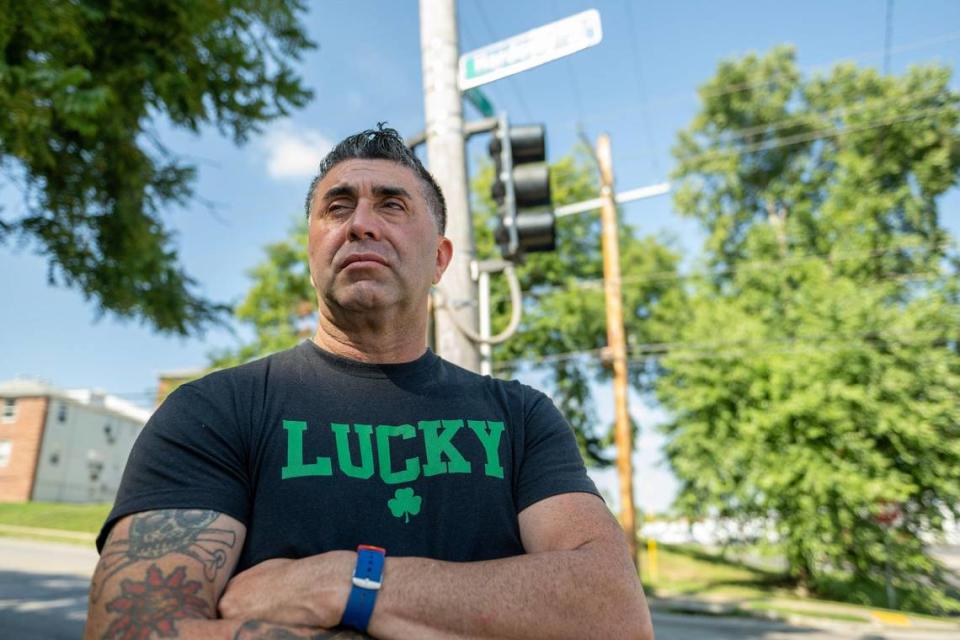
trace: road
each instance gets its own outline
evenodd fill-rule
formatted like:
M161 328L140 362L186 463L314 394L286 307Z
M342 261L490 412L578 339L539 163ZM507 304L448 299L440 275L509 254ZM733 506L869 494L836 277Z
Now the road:
M0 538L0 637L21 640L76 640L81 635L85 619L89 578L97 561L97 555L93 550L75 546L51 544ZM657 640L930 640L946 636L865 628L848 628L818 629L743 618L724 618L711 616L679 615L656 611L654 617Z
M0 538L0 637L21 640L75 640L80 637L86 617L87 597L90 579L98 557L95 551L75 546Z

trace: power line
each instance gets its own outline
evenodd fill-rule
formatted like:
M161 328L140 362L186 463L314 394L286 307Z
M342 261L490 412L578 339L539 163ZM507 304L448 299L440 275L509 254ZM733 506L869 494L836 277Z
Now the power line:
M657 154L653 152L657 147L653 132L650 125L650 120L639 52L637 42L638 38L632 8L632 0L623 0L628 19L631 36L630 40L635 73L634 75L640 101L640 112L642 124L647 140L648 148L652 151L648 155L655 173L661 173Z
M955 31L929 39L918 41L888 50L874 50L867 52L857 53L816 65L801 66L797 69L810 72L829 69L839 63L854 57L871 57L908 51L953 41L960 40L960 31ZM714 97L736 93L766 86L769 81L754 83L735 83L709 91L703 93L705 97Z
M828 119L840 118L875 108L892 108L904 105L913 105L927 98L931 98L943 95L943 91L939 88L928 92L874 100L865 100L855 105L836 108L825 112L813 112L797 114L778 120L743 128L730 130L730 136L723 138L725 142L740 140L760 133L769 133L801 124L807 124L813 116Z
M651 112L674 107L679 104L688 102L692 98L697 101L698 95L685 92L679 92L653 98L646 103L646 108ZM954 31L928 39L918 41L890 49L891 53L895 54L960 40L960 31ZM872 57L885 54L883 50L873 50L852 54L815 65L802 65L797 67L798 71L812 72L829 69L839 63L857 57ZM704 97L715 97L754 89L769 85L770 80L754 83L732 83L704 93ZM636 105L626 105L618 108L592 112L594 116L606 116L615 115L626 112L632 112L636 109Z
M886 7L886 18L884 46L884 75L890 75L890 47L892 42L893 26L893 0L887 0Z
M914 271L901 273L888 273L873 277L872 282L898 282L905 283L916 282L933 283L955 279L956 275L939 272L923 271ZM584 281L573 281L564 285L541 285L536 288L541 292L546 292L560 290L582 290L598 293L603 292L605 284L602 279ZM620 284L636 284L653 281L655 279L640 276L633 278L622 278ZM491 296L491 302L500 302L507 299L501 295ZM683 280L687 276L675 276L671 278L661 278L661 280ZM530 298L531 293L526 293L526 298Z
M734 266L719 269L692 271L681 273L674 271L662 271L621 278L621 284L637 284L662 281L679 281L691 279L711 279L719 276L743 272L758 271L781 267L785 265L812 261L829 263L840 261L877 257L896 252L911 249L941 249L956 248L956 243L938 242L929 247L915 242L907 242L882 249L866 251L845 251L828 254L797 254L774 260L755 260L743 261ZM566 290L574 288L603 288L603 278L594 279L572 279L562 284L546 284L537 286L538 291ZM891 278L907 275L919 275L927 272L917 271L906 274L891 274ZM495 300L505 299L501 296L494 296Z
M515 77L507 77L507 82L514 94L525 116L529 120L533 120L533 116L522 95ZM480 16L482 22L492 42L499 40L495 35L494 31L484 9L482 0L474 0L474 4Z
M697 161L714 158L725 159L750 153L767 150L855 133L908 121L926 118L945 111L958 111L958 106L951 106L923 109L910 113L872 120L860 125L852 126L827 128L786 137L778 140L769 140L747 145L739 149L712 149L683 158L685 162ZM640 157L636 154L628 154L623 157Z
M578 80L574 71L570 56L563 57L564 66L567 71L570 82L570 86L573 93L574 101L578 117L578 127L583 127L585 120L585 112L583 108L583 103ZM553 0L552 4L555 15L560 15L561 13L557 0Z
M661 359L668 355L672 358L683 360L702 360L706 357L693 357L699 354L715 358L732 356L757 351L776 353L798 350L818 353L824 348L831 345L842 348L848 348L854 345L868 345L878 340L887 340L905 346L923 345L943 339L943 332L888 332L868 331L848 335L824 334L814 334L763 340L739 340L725 341L646 343L635 345L630 349L628 363L639 364ZM527 364L541 365L577 359L604 358L606 348L595 348L548 355L537 358L535 363L525 357L497 363L493 369L504 370ZM816 345L817 351L811 351L811 345Z

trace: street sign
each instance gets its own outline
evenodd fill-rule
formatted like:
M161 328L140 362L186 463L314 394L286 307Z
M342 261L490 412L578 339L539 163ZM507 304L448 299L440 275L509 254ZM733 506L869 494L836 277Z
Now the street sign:
M463 95L483 116L489 118L494 116L494 109L486 95L476 88L472 88L465 91Z
M459 63L459 87L462 91L518 73L598 44L603 39L599 11L591 9L461 55Z

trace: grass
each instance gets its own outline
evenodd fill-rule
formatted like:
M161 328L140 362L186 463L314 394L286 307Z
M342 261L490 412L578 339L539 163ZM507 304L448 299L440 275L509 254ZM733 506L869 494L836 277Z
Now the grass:
M867 615L861 615L837 611L826 610L820 611L813 611L808 608L794 608L782 606L767 602L756 602L747 604L746 608L756 611L768 611L781 617L800 616L805 616L837 621L855 623L867 623L871 622L871 618Z
M111 504L76 504L33 502L29 503L0 503L0 524L28 527L43 528L96 534L104 522L111 508Z
M702 597L718 596L723 599L760 597L768 595L783 584L783 578L778 574L727 559L717 554L710 553L695 545L658 545L658 569L656 577L651 577L648 556L644 554L644 582L658 595L677 597Z
M881 607L834 600L823 600L799 595L779 572L760 568L710 552L696 545L665 545L658 545L656 576L650 576L650 555L645 551L642 556L644 585L648 592L655 597L718 602L728 606L730 613L755 613L765 612L783 618L798 616L853 623L868 623ZM958 622L957 618L923 615L923 619L954 624ZM926 613L922 609L916 613Z

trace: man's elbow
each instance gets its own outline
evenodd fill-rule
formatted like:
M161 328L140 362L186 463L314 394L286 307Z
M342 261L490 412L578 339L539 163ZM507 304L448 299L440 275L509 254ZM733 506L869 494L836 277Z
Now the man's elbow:
M617 589L618 593L611 598L611 602L615 603L616 614L608 617L608 621L614 621L608 637L620 640L654 640L654 636L649 608L638 580L622 585Z

